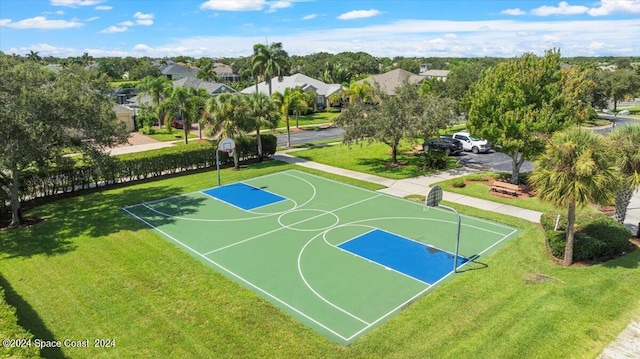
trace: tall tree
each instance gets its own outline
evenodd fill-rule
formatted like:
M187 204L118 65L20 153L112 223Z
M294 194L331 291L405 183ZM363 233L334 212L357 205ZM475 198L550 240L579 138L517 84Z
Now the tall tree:
M173 89L170 96L161 104L162 109L168 119L179 117L182 121L184 136L184 143L188 145L188 137L191 126L192 123L197 121L200 119L202 111L201 110L204 104L204 99L207 95L206 90L202 89L199 91L193 88L188 88L180 86Z
M388 95L376 85L373 96L376 102L354 102L348 105L336 119L335 124L345 128L344 143L357 143L364 140L370 142L377 141L387 144L391 149L392 163L397 163L397 153L400 142L403 138L413 139L418 138L424 138L436 134L439 129L445 128L449 120L455 116L454 108L456 103L450 99L431 96L425 98L420 95L418 86L405 81L402 85L396 88L395 95Z
M207 115L205 120L212 125L210 131L209 136L213 138L217 135L219 140L226 137L233 138L239 137L242 133L242 129L246 127L246 122L247 114L246 103L243 99L241 94L223 93L219 95L211 97L207 102L205 107ZM239 165L237 151L234 151L234 167L239 169Z
M342 93L343 97L347 98L350 104L358 103L373 102L374 91L375 92L373 87L368 81L360 82L352 81L348 88Z
M279 117L279 113L273 100L265 94L259 93L253 93L243 98L246 102L247 119L246 124L248 130L256 130L256 135L257 149L259 161L263 160L261 136L260 132L262 128L274 129L277 125Z
M155 77L151 76L146 76L137 87L141 89L142 93L147 94L151 97L152 104L158 113L157 115L161 118L160 107L160 103L171 94L172 90L172 85L170 80L163 76L159 76ZM169 129L171 125L169 120L166 124Z
M553 133L572 124L580 123L595 115L587 102L594 84L586 79L586 72L573 67L569 69L560 69L560 51L549 50L543 58L531 53L498 64L494 67L487 69L476 83L472 85L465 98L464 105L468 110L468 126L474 136L484 138L497 145L512 158L512 171L511 182L515 184L519 183L519 171L525 159L532 159L543 150L544 139Z
M289 115L294 111L302 111L308 108L304 97L300 92L290 88L286 88L284 93L277 92L272 95L272 97L281 114L283 119L285 119L287 135L287 147L291 147L290 132L290 126Z
M8 193L10 199L12 216L11 227L21 224L20 185L21 172L30 169L43 169L61 160L64 149L73 148L95 158L101 155L101 149L120 143L126 142L127 135L124 123L117 120L113 108L113 104L109 95L111 91L105 77L96 77L94 72L88 71L79 66L70 66L62 69L58 76L32 61L22 62L11 57L0 54L0 102L0 176L6 185L1 189Z
M576 214L576 208L594 203L609 203L613 200L617 185L617 171L615 167L612 152L608 150L608 144L603 137L590 131L575 127L564 131L556 132L546 145L544 153L535 161L535 170L529 179L530 183L534 188L539 199L567 209L566 243L563 264L567 266L573 264L574 229Z
M289 69L289 57L287 53L282 47L282 43L277 42L269 45L259 44L255 44L253 48L254 53L252 60L252 72L255 77L261 77L268 84L269 96L272 94L272 78L277 77L280 82ZM257 83L256 85L256 92L257 90Z
M26 55L28 60L36 62L36 63L40 63L41 59L38 52L35 52L31 50L29 53L29 54Z
M640 125L635 124L617 127L608 138L610 141L610 149L614 150L621 181L619 188L616 194L614 219L620 223L624 223L628 207L633 194L640 186Z

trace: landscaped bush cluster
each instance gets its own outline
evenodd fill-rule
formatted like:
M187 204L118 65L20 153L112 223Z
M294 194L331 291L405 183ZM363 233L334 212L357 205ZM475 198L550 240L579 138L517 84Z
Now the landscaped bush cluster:
M16 309L5 302L5 294L3 288L0 287L0 338L12 340L18 339L31 340L32 345L30 347L21 342L20 345L14 345L13 347L5 345L0 346L0 357L15 358L39 358L39 351L33 342L33 335L31 334L17 323Z
M134 181L192 170L211 167L215 166L216 155L215 151L216 147L209 142L197 142L186 146L182 145L155 150L123 155L115 157L103 157L100 161L78 164L71 163L59 164L55 167L50 166L45 169L26 171L22 171L20 195L22 200L44 197L91 188ZM255 136L249 136L235 140L240 162L258 158L256 140ZM272 135L261 135L262 141L263 157L269 157L275 153L278 139ZM219 158L222 165L230 163L234 160L225 152L219 152Z
M422 155L424 159L425 169L429 169L436 170L445 169L447 165L446 155L440 151L425 151Z
M623 254L629 250L629 239L631 235L629 231L623 225L608 217L602 214L592 213L588 214L584 214L577 218L575 228L573 258L576 261L588 261L606 258ZM558 258L563 258L566 241L566 216L562 216L559 222L558 231L553 230L555 225L556 217L556 213L545 213L541 218L541 224L546 230L549 249L554 256Z
M471 174L466 176L465 179L468 181L487 182L489 181L489 176L486 174L482 174L479 173L475 174Z
M465 187L465 183L463 179L461 178L454 178L451 183L454 188L463 188Z

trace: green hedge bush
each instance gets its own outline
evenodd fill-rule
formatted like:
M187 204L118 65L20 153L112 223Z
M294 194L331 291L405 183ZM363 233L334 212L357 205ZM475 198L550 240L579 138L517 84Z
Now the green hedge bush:
M64 162L37 169L26 170L22 172L20 194L22 200L44 197L97 187L140 180L187 171L216 166L216 145L208 141L192 143L188 145L180 145L149 151L134 153L118 156L105 156L96 161L87 161L75 162L68 159ZM258 159L256 136L246 136L235 140L240 162ZM261 135L263 157L270 157L276 152L277 138L273 135ZM221 165L225 165L233 161L226 152L219 152L219 158ZM0 209L7 206L6 199Z
M593 214L582 218L582 224L575 223L577 230L574 235L574 242L573 257L574 261L583 261L596 260L624 254L629 250L629 239L632 235L623 225L604 215L600 214ZM564 253L566 242L566 219L562 225L561 229L557 231L553 231L553 227L555 223L555 215L551 216L544 214L541 219L541 223L546 230L549 249L554 256L561 259L564 258Z
M444 152L438 151L427 151L423 152L422 156L424 160L424 165L426 169L432 169L434 170L445 169L447 165L447 161L446 156Z
M6 304L4 289L0 287L0 339L18 339L31 340L31 347L27 346L13 347L8 347L4 345L0 346L0 357L5 358L40 358L38 349L33 342L33 335L18 324L16 314L16 309L7 303Z

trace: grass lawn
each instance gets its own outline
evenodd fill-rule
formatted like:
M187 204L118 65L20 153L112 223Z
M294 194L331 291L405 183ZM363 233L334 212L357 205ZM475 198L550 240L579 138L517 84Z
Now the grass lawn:
M340 113L320 112L298 117L298 125L301 126L322 124L329 123L333 122L334 120ZM296 125L295 116L289 116L290 127L294 128ZM286 123L284 119L281 119L278 123L277 127L280 128L286 127Z
M640 284L640 250L601 265L566 268L555 265L545 253L543 233L538 226L525 221L448 203L465 214L488 218L522 228L521 235L490 256L411 305L386 323L347 347L331 343L254 294L207 267L122 211L120 207L209 187L215 182L215 172L205 172L120 188L62 200L26 212L47 219L32 227L0 232L0 285L4 288L8 303L17 308L20 323L37 338L50 340L107 338L116 340L113 348L76 348L48 349L42 352L47 357L93 358L98 357L159 357L168 358L201 357L233 358L244 357L284 358L301 357L326 358L461 358L473 353L473 358L574 358L595 357L640 311L637 289ZM284 170L294 166L275 162L267 162L238 171L223 170L222 179L227 182Z
M156 140L165 142L168 141L173 141L177 140L184 139L184 131L181 129L173 129L171 133L165 128L156 128L154 134L145 135ZM198 136L193 134L189 133L187 138L198 138Z
M350 147L342 144L338 145L322 146L305 150L291 152L290 154L299 157L313 161L333 166L376 175L383 177L394 179L401 179L418 176L429 172L423 169L424 161L423 156L408 156L403 153L410 150L413 146L407 143L402 144L399 149L398 161L403 165L399 166L393 166L389 165L391 158L390 151L390 147L381 143L376 143L370 144L364 143L362 144L355 144ZM451 156L447 158L449 167L456 167L456 156Z

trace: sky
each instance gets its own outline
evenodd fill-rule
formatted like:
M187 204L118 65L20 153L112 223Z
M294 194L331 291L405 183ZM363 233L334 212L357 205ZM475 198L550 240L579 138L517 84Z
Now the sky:
M216 58L250 56L254 44L280 42L290 55L304 55L321 52L363 51L378 57L515 57L527 52L543 54L546 49L560 48L562 56L640 56L640 0L568 0L564 1L504 0L416 0L410 1L366 0L198 0L0 0L0 51L22 55L34 51L43 57L51 55L57 57L81 56L85 52L94 57L171 57L179 55Z

